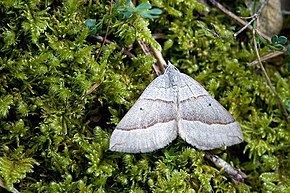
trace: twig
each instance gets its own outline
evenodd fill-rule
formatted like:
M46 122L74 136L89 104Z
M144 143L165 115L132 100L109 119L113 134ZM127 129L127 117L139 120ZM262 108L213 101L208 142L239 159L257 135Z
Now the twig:
M2 180L0 178L0 187L3 187L4 189L8 189L7 188L4 184ZM13 193L20 193L17 189L13 187L14 188L10 191Z
M284 52L280 51L276 51L269 53L259 59L261 59L261 62L265 61L270 59L284 54ZM248 64L248 66L253 66L259 63L259 61L257 60L254 61Z
M162 72L162 74L165 70L164 66L166 65L166 62L163 57L160 51L155 48L151 46L151 49L153 54L157 60L157 63L159 68Z
M252 30L254 38L254 47L256 54L258 58L258 62L266 80L270 88L276 97L282 109L283 114L288 124L290 125L290 119L288 115L287 110L281 99L273 86L261 61L261 59L258 51L256 39L255 35L257 33L264 38L270 41L270 37L262 33L256 29L252 26L250 24L254 22L258 17L261 13L264 7L265 7L269 0L265 0L262 4L257 12L253 16L252 20L248 23L243 20L228 10L220 4L214 0L209 0L212 4L218 8L226 14L235 20L239 23L243 25L244 25L244 27L236 33L233 35L236 36L242 31L247 28L251 30Z
M99 42L102 42L100 43L104 42L104 44L109 44L113 43L113 42L109 40L102 37L102 36L92 35L94 36L89 36L93 38ZM133 58L136 56L129 51L124 49L123 49L118 45L116 45L116 48L119 50L123 50L124 54L128 56L129 58Z
M202 26L202 27L211 33L213 37L224 38L233 38L230 36L223 36L219 34L216 30L214 25L212 24L211 24L214 30L211 30L207 28L204 26Z
M241 31L240 29L239 32L235 33L234 37L235 37L245 29L253 30L253 27L252 26L248 24L249 23L243 20L227 9L219 3L217 1L213 0L209 0L213 5L219 9L224 13L233 19L241 25L244 26ZM269 37L265 34L261 32L258 29L257 31L259 34L260 35L264 38L270 41L270 37ZM263 8L261 5L260 9L262 7L263 9L264 5ZM250 23L253 21L248 22Z
M253 31L254 48L254 49L256 53L257 59L258 57L258 62L265 78L267 82L268 85L276 97L276 98L282 109L282 112L285 118L285 119L290 126L290 119L285 106L283 103L282 99L279 96L271 82L271 81L262 63L257 46L256 35L256 33L254 29Z
M290 11L284 10L282 10L282 14L286 15L290 15Z
M152 35L152 36L155 40L163 38L164 34L165 33L155 33L153 34Z
M235 37L239 34L245 29L252 23L256 20L261 13L264 8L268 3L269 0L267 0L263 1L263 2L259 9L252 17L251 21L241 29L237 32L234 34L234 38Z
M150 49L148 47L145 42L139 40L137 41L138 43L145 55L151 55Z
M113 42L107 39L102 37L102 36L93 35L89 37L92 38L98 41L98 42L102 42L102 45L106 44L110 44L113 43ZM99 87L99 86L102 82L103 81L98 81L100 82L97 82L91 87L86 91L86 94L88 94L92 93L95 89ZM133 55L135 54L133 54L127 50L124 50L118 45L116 45L116 48L119 50L123 50L124 53L126 55L130 58L136 57ZM101 52L100 50L99 54ZM98 55L97 59L99 57Z
M146 55L151 55L153 54L154 56L157 60L157 65L155 64L154 63L153 68L156 74L159 75L163 74L165 70L164 68L164 64L166 64L165 60L163 58L161 53L156 49L152 47L151 48L151 49L147 46L145 42L141 41L138 41L138 43L143 51ZM151 52L152 50L152 53Z
M106 39L101 36L94 35L89 37L93 38L99 42L102 42L102 45L106 44L110 44L114 42L110 42L112 41ZM99 87L99 86L102 82L103 81L98 81L100 82L97 82L91 87L86 91L86 94L91 94L95 89ZM126 50L123 50L124 54L128 56L130 58L136 57L132 53ZM122 48L120 46L116 45L116 47L118 50L122 50ZM99 56L98 54L97 59Z
M86 91L86 94L91 94L95 89L99 87L102 82L103 81L98 81L100 82L97 82L91 87Z
M210 152L205 152L205 157L214 163L216 167L224 170L231 178L236 184L243 183L245 178L247 177L245 173L242 172L235 168L234 168L228 163L219 157L215 155L208 153Z
M107 36L109 32L110 24L108 24L108 27L107 25L105 36L103 42L102 41L101 46L97 55L96 60L97 62L98 60L98 59L101 53L103 47L107 38ZM112 4L113 0L111 0L110 3L110 9L109 13L111 16L112 12Z

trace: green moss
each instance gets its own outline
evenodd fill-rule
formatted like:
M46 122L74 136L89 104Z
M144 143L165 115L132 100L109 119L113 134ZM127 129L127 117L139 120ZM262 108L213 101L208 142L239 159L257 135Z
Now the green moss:
M34 0L26 1L5 0L0 2L1 22L0 47L0 179L9 191L14 187L23 192L289 192L290 166L289 158L290 134L289 127L284 120L278 102L256 67L248 67L247 63L255 59L250 41L242 42L238 39L222 39L212 36L205 28L212 23L221 35L232 35L229 26L237 26L220 12L213 10L206 16L202 14L207 8L195 0L166 1L156 0L149 2L163 11L158 19L148 19L135 12L128 18L120 17L117 8L126 4L122 1L109 13L108 1L100 2L68 0L59 2ZM151 67L156 62L152 56L146 56L137 44L136 40L142 40L162 51L165 59L173 62L180 70L196 79L224 106L228 109L241 125L245 139L245 143L225 149L213 151L248 175L245 184L235 185L223 171L217 169L204 156L204 152L195 149L179 139L163 149L148 154L125 154L108 151L109 137L115 126L150 82L156 77ZM286 104L290 97L289 74L286 64L279 67L266 65L267 71L279 95ZM105 36L108 25L108 39L114 42L101 47L101 43L90 41L87 37L90 33L84 22L89 18L96 19L96 35ZM124 49L132 45L135 58L128 58L118 46ZM247 10L242 4L231 4L234 10ZM86 94L87 90L96 83L100 85L90 94ZM152 37L152 33L162 33L162 37L157 41ZM263 46L260 51L266 52L269 47Z

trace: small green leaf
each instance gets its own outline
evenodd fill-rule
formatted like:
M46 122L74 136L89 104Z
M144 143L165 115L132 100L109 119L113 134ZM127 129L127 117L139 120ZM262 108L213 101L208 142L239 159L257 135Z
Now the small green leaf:
M156 15L151 15L149 11L145 12L138 13L142 16L142 17L150 19L157 18L160 16Z
M131 17L132 15L132 13L128 12L126 12L125 14L124 12L123 19L127 19Z
M284 46L280 44L276 44L278 45L275 45L275 47L277 50L281 50L285 47Z
M115 9L116 9L122 19L127 19L131 17L134 13L138 14L143 17L146 18L150 19L154 18L158 18L159 16L162 12L163 11L157 8L151 9L152 5L148 2L142 3L136 7L132 7L132 5L131 1L127 1L125 5L125 6L120 7L119 8L117 4Z
M279 51L280 49L281 51L284 47L284 46L280 44L276 44L274 45L269 45L270 49Z
M278 43L282 44L286 44L287 42L287 38L284 36L280 36L278 39Z
M278 37L279 36L275 35L271 37L271 42L273 43L277 43L278 41Z
M85 22L86 27L88 27L89 31L89 35L95 35L97 30L96 27L96 20L94 19L87 19Z
M127 10L128 9L124 7L121 7L117 8L118 13L119 12L123 12Z
M146 3L142 3L135 8L138 10L143 10L141 9L145 10L144 9L146 10L151 8L151 4L148 2L144 2Z
M167 39L169 40L165 41L164 46L164 48L162 49L167 50L173 46L174 41L172 39Z
M288 72L290 72L290 63L288 63L287 70L288 68ZM290 105L289 103L289 108L290 106ZM289 109L287 110L290 110L290 108Z
M131 0L126 0L125 6L128 7L130 7L132 4Z
M149 13L154 15L158 15L162 13L162 10L157 8L154 8L148 11Z

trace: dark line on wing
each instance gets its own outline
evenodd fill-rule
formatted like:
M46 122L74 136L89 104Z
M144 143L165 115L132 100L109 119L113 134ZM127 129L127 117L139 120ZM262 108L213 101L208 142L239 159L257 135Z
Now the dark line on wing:
M201 97L209 96L211 95L201 94L203 95L193 96L189 97L189 98L178 101L181 103L192 99L202 98Z
M176 103L174 101L170 100L170 101L156 98L156 99L149 98L145 97L139 98L142 100L146 99L144 100L155 101L159 101L167 103Z
M159 85L157 86L153 86L156 88L160 88L167 89L171 88L170 84L169 86L163 86Z
M195 117L191 117L188 119L183 119L181 120L192 121L196 121L210 125L217 124L221 125L225 125L230 124L236 122L236 120L234 119L231 120L226 122L225 121L217 120L213 120L215 121L211 120L206 121L204 120L197 120L199 119Z
M175 120L175 118L168 118L170 119L159 120L155 120L148 124L144 125L143 125L140 127L136 127L126 128L116 127L116 129L127 131L129 131L139 129L146 129L153 126L158 123L166 123L170 121Z
M166 119L162 121L158 120L154 121L153 122L146 125L141 126L143 127L137 127L139 128L135 127L127 128L116 127L116 129L122 130L125 131L129 131L139 129L146 129L153 126L158 123L166 123L175 119L172 118L170 119ZM207 121L203 121L195 119L184 119L182 120L191 121L205 123L205 124L212 125L216 124L223 125L227 125L235 122L237 121L233 119L233 120L227 122L217 121L211 122Z

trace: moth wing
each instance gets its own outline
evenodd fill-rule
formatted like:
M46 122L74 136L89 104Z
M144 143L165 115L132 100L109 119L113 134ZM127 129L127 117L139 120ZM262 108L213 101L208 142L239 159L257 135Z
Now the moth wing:
M226 109L222 105L209 95L209 93L196 81L190 77L182 73L181 74L181 82L179 86L178 97L179 95L179 113L178 130L179 134L184 140L198 149L207 150L218 148L222 146L229 146L243 142L243 137L241 129L239 125Z
M167 73L161 75L151 82L136 102L121 120L114 130L110 139L110 150L114 151L131 153L148 152L165 147L167 145L177 137L176 107L176 98L172 89Z

